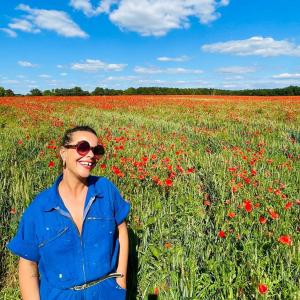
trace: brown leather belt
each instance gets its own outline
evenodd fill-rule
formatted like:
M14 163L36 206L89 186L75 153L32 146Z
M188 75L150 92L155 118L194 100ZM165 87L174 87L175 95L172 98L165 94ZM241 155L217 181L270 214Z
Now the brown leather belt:
M79 285L69 288L70 290L74 290L76 291L85 289L90 287L106 279L114 277L118 277L120 278L124 276L123 274L119 273L110 273L97 279L86 283L82 285Z

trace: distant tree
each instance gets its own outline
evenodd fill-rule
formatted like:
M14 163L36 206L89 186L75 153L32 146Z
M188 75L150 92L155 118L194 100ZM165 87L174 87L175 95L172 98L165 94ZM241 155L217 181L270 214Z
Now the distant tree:
M7 89L5 92L5 96L9 97L14 96L15 96L14 92L10 89Z
M2 87L0 87L0 96L5 96L6 94L6 92L4 88Z
M41 91L39 89L35 88L31 90L30 91L30 95L33 96L42 96L43 95Z
M104 89L99 87L96 87L94 91L93 90L92 95L97 96L105 95L104 94Z
M43 92L43 96L52 96L53 94L54 93L50 90L46 90L44 91Z
M124 94L128 95L132 95L136 94L136 89L132 87L127 88L124 92Z
M80 88L82 87L79 87L75 86L75 87L70 89L69 91L71 96L80 96L89 95L89 92L88 91L84 91Z

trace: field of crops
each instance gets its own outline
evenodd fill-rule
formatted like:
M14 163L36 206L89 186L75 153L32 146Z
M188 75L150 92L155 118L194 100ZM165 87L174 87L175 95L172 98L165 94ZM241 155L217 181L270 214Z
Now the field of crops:
M92 174L105 176L114 182L122 194L132 205L128 223L130 239L130 252L128 270L128 299L148 299L149 295L163 300L234 299L300 299L300 103L300 97L266 97L184 96L124 96L104 97L28 97L0 98L0 157L1 254L0 263L1 285L0 299L19 299L17 271L17 258L4 248L8 240L15 234L21 214L37 193L52 184L61 171L59 167L58 145L65 130L72 126L85 124L95 128L107 152Z

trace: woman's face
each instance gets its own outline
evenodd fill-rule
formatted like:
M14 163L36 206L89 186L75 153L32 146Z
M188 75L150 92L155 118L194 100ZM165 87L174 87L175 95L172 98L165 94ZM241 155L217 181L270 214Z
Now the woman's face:
M97 163L98 162L91 149L85 156L81 156L76 149L68 148L62 148L60 153L63 159L66 163L66 167L65 171L70 172L77 176L84 177L84 178L89 176L92 169L96 166ZM95 147L98 143L98 140L97 136L90 132L86 131L77 131L72 134L72 140L67 144L72 145L76 145L80 141L87 141L91 147ZM88 162L93 164L90 166L84 165L84 162Z

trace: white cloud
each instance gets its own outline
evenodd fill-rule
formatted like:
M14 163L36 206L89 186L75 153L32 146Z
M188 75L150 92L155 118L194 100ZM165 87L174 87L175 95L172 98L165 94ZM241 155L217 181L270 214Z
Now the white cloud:
M136 76L110 76L106 78L105 79L105 80L110 81L129 81L134 80L138 77Z
M18 80L6 79L4 80L2 80L1 83L6 84L17 84L20 82Z
M281 74L280 74L272 76L273 78L280 79L300 79L300 73L283 73Z
M77 10L79 10L83 11L84 14L90 17L93 16L97 15L101 13L109 13L110 9L110 7L114 4L116 4L120 1L118 0L102 0L98 7L93 7L93 6L90 0L71 0L69 3L71 6Z
M35 25L27 20L23 19L13 19L13 22L8 24L8 25L11 29L18 30L31 33L39 33L40 31L41 30L37 29Z
M202 50L207 52L216 53L221 53L232 54L242 56L254 55L266 57L277 56L281 55L296 56L300 56L300 46L292 43L285 40L275 40L270 37L265 37L255 36L248 39L242 40L233 40L226 42L222 42L211 44L207 44L202 46Z
M184 55L183 56L175 57L165 57L167 56L159 57L157 59L158 61L167 62L184 62L190 59L189 58L189 57Z
M143 84L147 83L146 84L165 84L168 82L163 80L157 79L139 79L138 82Z
M38 76L41 78L47 78L45 79L51 78L51 75L46 74L42 74Z
M17 37L17 33L14 31L8 28L0 28L0 32L1 31L5 32L8 36L13 38Z
M71 0L69 4L73 7L78 10L82 10L86 15L92 15L94 14L94 10L91 3L87 0Z
M203 71L198 69L194 69L178 68L168 68L162 69L164 68L150 67L143 67L137 66L133 69L136 73L145 74L186 74L199 74L203 73Z
M226 67L220 68L216 71L220 73L238 74L251 73L256 71L257 70L253 67L246 67L236 66L232 66L230 67Z
M17 9L24 11L28 13L23 19L14 19L14 23L10 23L9 25L11 28L33 33L39 32L43 29L53 31L60 35L67 37L76 37L85 38L89 36L69 17L69 15L62 11L53 10L37 9L32 9L27 5L21 4L17 6Z
M30 63L32 62L24 61L18 61L18 64L23 67L27 67L32 68L39 66L38 65Z
M190 24L189 17L197 17L202 24L207 24L219 18L221 14L216 10L221 7L229 4L229 0L163 0L103 0L97 8L93 8L90 0L71 0L70 5L79 10L82 10L86 15L91 16L101 13L105 13L109 14L109 19L120 28L136 32L144 36L163 36L173 29L189 28Z
M75 63L71 64L71 69L76 70L88 72L96 72L101 70L108 71L121 71L128 65L124 64L111 64L100 61L102 60L86 59L85 62L81 63Z
M60 76L67 76L69 74L67 73L64 72L60 73Z

